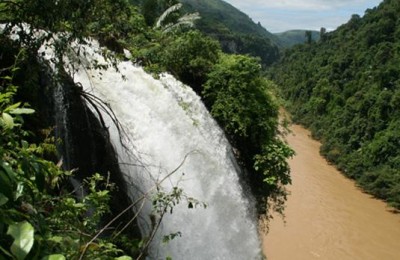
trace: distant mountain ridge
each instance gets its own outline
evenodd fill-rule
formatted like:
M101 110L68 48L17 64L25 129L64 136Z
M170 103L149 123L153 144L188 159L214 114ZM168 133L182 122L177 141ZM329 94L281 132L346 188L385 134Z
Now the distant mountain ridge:
M276 40L276 37L259 24L256 24L249 16L223 0L179 0L183 3L186 10L197 11L201 14L204 19L198 25L208 33L218 32L219 27L224 27L233 32L248 34L252 34L266 37L272 40ZM211 26L207 26L209 21L215 22Z
M267 66L278 60L280 56L280 49L303 43L306 41L305 30L293 30L276 34L271 33L259 23L255 23L248 15L223 0L179 0L183 5L181 12L186 13L198 12L201 17L196 23L196 28L220 42L223 51L228 53L245 54L260 57L262 64ZM130 0L131 4L142 5L148 1L153 1L157 2L157 0ZM319 32L313 30L312 35L313 41L319 41ZM165 0L158 0L158 7L165 5Z
M299 29L301 30L289 30L284 32L278 33L274 33L274 35L278 38L279 42L282 47L291 47L297 44L302 44L306 42L307 41L306 36L306 31L308 30L303 30ZM318 31L311 31L312 35L312 41L318 41L320 38L320 32Z
M256 24L250 17L225 1L219 0L182 0L179 2L183 3L185 11L190 12L199 12L202 18L197 23L197 28L208 35L220 41L222 47L225 52L232 53L247 54L260 57L263 64L268 65L279 59L279 42L278 38L264 28L260 23Z
M354 14L347 23L340 26L334 31L323 34L320 41L296 46L287 50L280 61L271 68L270 75L281 88L281 92L288 102L294 120L310 128L314 137L322 140L321 153L348 177L355 179L360 187L379 198L386 200L392 206L400 210L400 15L400 0L383 0L377 7L366 9L364 17Z

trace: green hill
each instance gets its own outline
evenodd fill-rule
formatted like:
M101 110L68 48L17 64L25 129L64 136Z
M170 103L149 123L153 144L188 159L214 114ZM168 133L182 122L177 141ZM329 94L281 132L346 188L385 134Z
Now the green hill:
M263 63L268 65L275 61L279 56L278 44L278 39L259 24L257 24L247 15L226 2L219 0L181 0L185 9L189 12L199 12L202 18L197 22L197 27L202 31L216 39L221 43L223 50L229 53L235 53L248 54L260 57Z
M164 9L179 1L183 4L182 13L187 13L198 12L202 18L196 22L196 28L215 39L219 41L224 52L229 53L247 54L259 57L264 65L269 65L276 61L279 57L279 41L277 37L269 32L258 23L257 25L249 16L227 3L221 0L163 0L130 0L131 3L140 6L151 16L149 20L152 21L161 14Z
M396 0L385 0L377 7L366 10L364 17L353 15L349 21L333 32L322 35L320 41L295 47L286 51L280 62L270 72L271 76L281 87L283 94L290 103L290 108L295 120L309 127L312 131L314 136L323 142L321 152L344 173L355 180L367 191L387 201L395 207L400 208L400 15L400 2Z
M201 29L209 33L213 33L217 34L223 32L224 30L228 30L232 32L244 34L251 34L265 37L271 39L275 39L274 35L269 32L259 24L257 24L246 14L238 10L238 9L226 2L221 0L181 0L187 10L199 12L203 18L198 25Z

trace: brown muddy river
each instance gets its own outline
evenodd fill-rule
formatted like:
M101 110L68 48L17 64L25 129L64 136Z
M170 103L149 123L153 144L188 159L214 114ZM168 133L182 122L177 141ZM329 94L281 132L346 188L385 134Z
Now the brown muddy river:
M310 133L299 125L293 125L291 129L293 133L288 135L287 139L291 147L296 151L297 155L290 161L293 183L288 189L292 192L287 201L286 216L286 225L281 218L276 217L270 224L270 231L263 239L263 250L269 260L308 260L313 259L334 260L400 260L400 214L393 214L385 203L375 199L359 190L354 183L343 176L332 166L328 164L319 154L320 144L309 137Z

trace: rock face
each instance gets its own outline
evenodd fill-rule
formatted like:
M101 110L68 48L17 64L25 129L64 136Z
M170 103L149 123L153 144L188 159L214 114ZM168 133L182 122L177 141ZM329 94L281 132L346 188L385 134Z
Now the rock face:
M5 68L18 64L13 76L13 84L19 87L15 97L15 102L20 101L27 102L36 112L28 117L24 117L24 126L33 134L25 138L32 143L39 143L53 134L57 141L57 153L49 153L45 155L47 159L57 162L62 158L64 170L76 169L73 177L78 184L84 179L98 173L109 178L110 182L114 183L116 188L111 195L112 200L110 205L112 214L104 219L105 223L130 205L131 201L127 193L127 185L123 178L114 149L110 142L108 130L102 126L101 121L87 106L82 93L82 88L73 83L72 78L65 73L61 73L56 77L47 62L42 60L35 55L28 53L24 59L16 61L15 59L20 51L12 41L3 37L0 41L0 62ZM134 238L141 238L135 223L126 230L129 237ZM113 225L117 226L121 223L127 224L133 217L133 212L129 211Z
M37 73L39 86L36 99L40 100L36 108L39 119L43 126L54 127L55 137L61 142L58 142L58 151L62 159L64 170L75 170L74 178L75 182L80 183L86 178L91 176L95 173L99 173L107 178L116 185L116 189L112 193L111 210L112 214L104 219L104 223L111 219L130 205L131 201L127 193L127 185L124 180L118 164L118 161L113 147L110 143L108 129L103 126L100 119L87 107L82 90L79 86L75 85L70 77L66 75L61 75L61 79L56 82L53 80L54 76L49 73L50 69L43 68ZM133 218L133 212L129 211L113 225L125 224ZM134 223L127 231L131 236L136 238L141 237L137 228Z

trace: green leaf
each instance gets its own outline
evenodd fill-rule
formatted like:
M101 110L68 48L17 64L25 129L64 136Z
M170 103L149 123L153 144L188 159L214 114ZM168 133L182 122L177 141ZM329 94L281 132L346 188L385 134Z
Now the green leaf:
M24 195L24 186L22 182L19 182L17 185L17 187L15 191L14 198L16 200Z
M60 236L54 236L50 238L47 240L57 243L61 243L63 240L64 239Z
M27 149L29 148L29 143L27 141L23 140L21 142L22 148Z
M2 194L8 198L8 199L12 199L13 197L13 187L12 180L10 180L9 175L8 177L5 171L0 170L0 185L2 192Z
M133 259L129 256L122 256L120 257L114 259L116 260L131 260Z
M84 208L85 206L85 204L83 203L75 203L72 205L76 208Z
M8 113L4 113L3 111L2 116L2 118L4 123L6 127L7 128L12 129L14 126L14 121L13 117L11 117Z
M41 259L42 260L64 260L66 259L65 256L64 256L60 254L54 254L52 255L46 256Z
M10 80L11 82L12 78L11 76L3 76L5 77L1 77L1 79L8 80Z
M262 180L270 185L276 185L277 183L277 178L274 176L269 176L271 177L264 178L266 179Z
M19 102L14 104L13 104L7 107L7 108L3 111L8 112L17 108L21 105L21 102Z
M10 112L10 114L18 115L23 114L32 114L36 111L34 109L26 108L15 108L17 109L12 109Z
M0 206L2 206L7 203L9 199L2 193L0 193Z
M26 255L27 256L31 249L34 243L34 228L29 222L25 221L23 222L17 223L9 226L7 233L7 234L12 236L14 238L14 242L11 246L11 251L15 257L19 260L25 259Z

